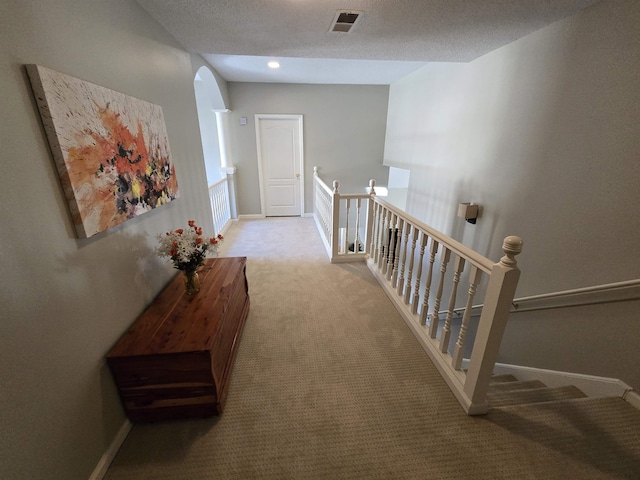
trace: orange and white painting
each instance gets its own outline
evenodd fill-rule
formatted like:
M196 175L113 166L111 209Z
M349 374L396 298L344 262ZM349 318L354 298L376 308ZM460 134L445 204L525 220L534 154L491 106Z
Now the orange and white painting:
M169 146L163 114L160 106L36 65L26 65L27 70L49 143L77 234L82 238L89 237L167 203L178 197L178 184Z

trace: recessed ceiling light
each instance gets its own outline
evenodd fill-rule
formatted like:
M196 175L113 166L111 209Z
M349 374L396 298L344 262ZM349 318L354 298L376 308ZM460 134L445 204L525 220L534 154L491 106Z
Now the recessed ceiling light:
M268 67L272 69L276 69L280 68L280 66L279 62L275 61L271 61L269 62L268 63Z

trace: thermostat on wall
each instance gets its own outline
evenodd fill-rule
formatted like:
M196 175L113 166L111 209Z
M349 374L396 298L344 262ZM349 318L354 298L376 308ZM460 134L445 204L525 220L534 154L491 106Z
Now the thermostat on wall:
M241 117L240 120L240 125L247 125L247 117Z

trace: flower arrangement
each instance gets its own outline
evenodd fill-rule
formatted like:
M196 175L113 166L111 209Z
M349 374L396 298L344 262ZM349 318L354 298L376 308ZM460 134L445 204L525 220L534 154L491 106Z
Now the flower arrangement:
M188 229L178 229L169 231L164 235L158 235L159 245L156 253L160 256L165 256L170 258L175 268L186 273L195 273L198 267L202 265L208 253L212 251L217 255L220 243L224 240L223 236L219 234L206 240L202 237L202 228L196 225L195 220L188 220Z

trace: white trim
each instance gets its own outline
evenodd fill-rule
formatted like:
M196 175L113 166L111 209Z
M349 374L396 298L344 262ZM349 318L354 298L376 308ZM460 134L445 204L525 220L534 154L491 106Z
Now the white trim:
M232 223L233 222L237 222L237 219L229 219L231 220L227 221L218 234L225 236L229 229Z
M310 218L308 217L314 218L315 216L315 214L313 213L305 212L302 216L306 218Z
M247 220L258 219L262 219L266 218L265 215L261 214L246 214L244 215L238 215L238 220Z
M259 178L259 184L261 208L261 214L265 217L265 207L264 180L262 163L260 125L260 120L297 120L299 149L298 153L299 157L299 189L300 217L304 216L305 203L304 186L305 182L304 175L304 143L303 114L255 114L256 143L257 147L257 158Z
M106 474L108 469L115 457L118 451L124 442L132 427L132 423L127 419L123 424L109 446L100 459L96 467L89 478L89 480L102 480Z
M624 400L632 406L637 409L640 410L640 395L636 392L631 390L631 391L626 392L624 396L623 397Z
M512 374L519 380L531 380L536 379L541 381L550 387L556 387L570 385L574 385L584 392L588 397L605 397L609 396L624 397L632 388L619 379L574 373L557 371L523 366L496 363L494 369L494 374Z

